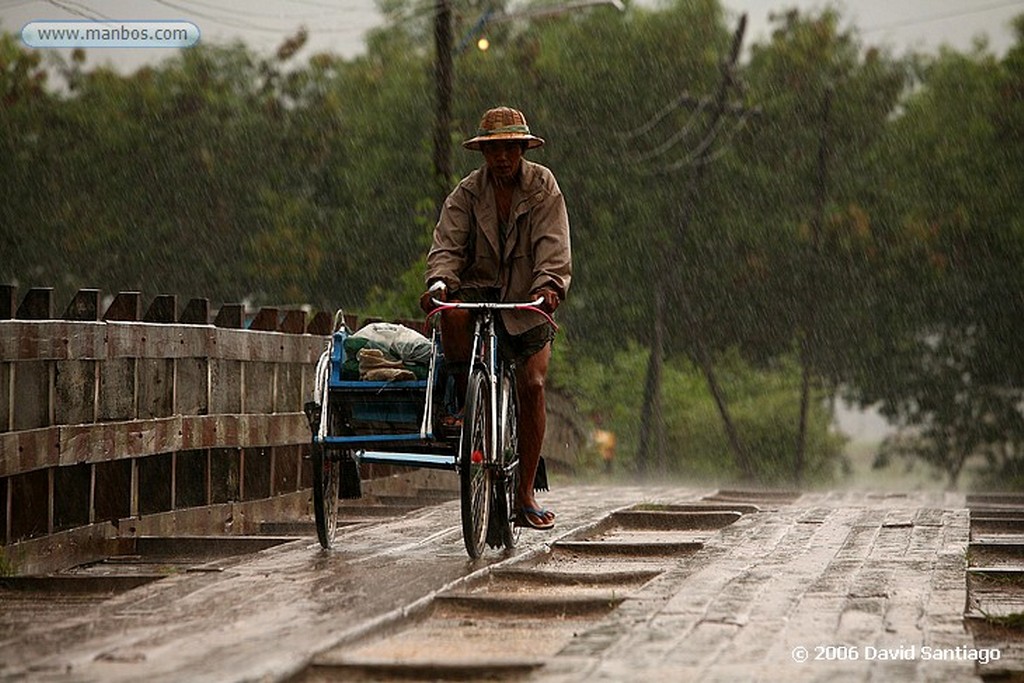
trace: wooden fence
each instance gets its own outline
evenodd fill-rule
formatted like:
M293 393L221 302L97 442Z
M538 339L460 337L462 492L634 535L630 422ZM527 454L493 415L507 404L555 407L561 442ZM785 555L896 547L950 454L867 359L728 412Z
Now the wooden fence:
M16 287L0 285L0 571L41 572L101 554L112 538L136 534L254 533L261 519L292 519L310 515L309 428L301 407L312 395L316 362L332 329L330 313L264 308L249 315L240 304L224 304L214 315L207 300L194 298L180 307L175 296L158 296L144 309L138 292L118 293L102 308L99 290L80 290L58 317L53 313L52 289L29 289L18 302ZM586 437L571 402L552 390L548 393L549 426L544 451L550 463L570 470ZM364 480L386 477L404 469L373 465L360 469ZM424 332L420 321L397 321ZM355 317L346 316L346 325L358 330Z
M140 293L119 293L101 314L99 290L80 290L60 316L53 316L52 289L30 289L17 306L15 287L1 286L0 291L0 545L8 545L78 527L108 523L113 525L155 514L236 501L266 499L301 492L310 485L305 456L311 436L301 408L311 393L315 365L330 332L329 314L264 308L248 319L241 305L226 304L213 316L207 300L191 299L179 311L175 296L157 296L143 312Z

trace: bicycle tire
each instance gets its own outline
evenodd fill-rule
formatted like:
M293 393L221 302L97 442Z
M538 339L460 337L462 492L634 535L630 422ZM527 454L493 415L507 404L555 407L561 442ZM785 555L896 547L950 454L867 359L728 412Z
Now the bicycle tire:
M338 512L338 500L340 476L340 463L333 453L319 444L313 444L312 449L314 515L318 539L323 549L331 549L337 528Z
M519 452L518 431L519 405L516 378L507 368L502 374L500 395L502 404L500 412L502 433L500 454L501 474L498 488L501 496L500 502L502 510L501 529L501 539L505 549L510 550L517 544L521 530L516 523L517 499L517 491L519 483Z
M492 490L491 464L493 460L493 454L489 443L491 418L487 374L482 368L475 368L470 376L465 404L463 430L460 447L459 473L463 537L467 552L472 560L480 557L485 548L490 513Z

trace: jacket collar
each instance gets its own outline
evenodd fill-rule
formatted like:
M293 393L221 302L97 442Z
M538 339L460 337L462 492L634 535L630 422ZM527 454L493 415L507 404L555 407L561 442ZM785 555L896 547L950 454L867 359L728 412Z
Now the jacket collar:
M482 231L496 253L501 243L498 231L515 225L518 217L527 211L542 198L542 185L539 165L523 159L520 172L519 182L514 191L508 225L501 225L496 212L493 189L488 168L484 164L466 180L465 189L473 196L477 206L477 216ZM513 234L506 234L503 257L507 257L514 248L517 235Z
M521 198L529 196L540 188L540 178L539 165L524 158L521 162L519 181L516 194ZM470 176L465 188L475 197L479 197L490 190L490 174L485 164L480 166L478 170Z

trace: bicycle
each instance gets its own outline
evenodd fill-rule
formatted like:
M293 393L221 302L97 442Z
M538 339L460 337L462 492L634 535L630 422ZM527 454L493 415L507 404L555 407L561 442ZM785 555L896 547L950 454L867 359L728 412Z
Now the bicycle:
M494 315L503 310L531 310L542 314L554 326L552 319L538 307L544 299L521 303L476 303L433 301L437 307L427 315L428 320L445 310L464 309L474 313L474 332L461 429L451 430L442 425L442 413L450 414L445 397L450 390L443 368L443 357L437 326L432 327L430 361L426 380L387 382L342 380L340 370L345 359L344 342L349 330L339 324L318 364L314 401L305 407L313 434L312 452L314 513L320 545L330 549L337 529L338 497L355 498L360 496L358 466L365 462L453 470L459 474L462 532L467 553L474 560L482 555L486 546L514 549L520 535L516 520L516 501L519 478L518 423L519 407L514 363L501 356ZM419 431L409 431L412 424L418 421ZM389 451L371 450L387 444Z
M459 465L463 534L467 551L474 559L482 553L485 544L513 549L518 539L519 529L516 523L516 503L519 478L518 423L519 410L515 363L500 354L495 315L504 310L529 310L540 312L553 324L549 316L537 307L544 299L523 303L477 303L432 301L437 307L430 315L447 310L468 310L476 313L464 410L464 421L459 451Z

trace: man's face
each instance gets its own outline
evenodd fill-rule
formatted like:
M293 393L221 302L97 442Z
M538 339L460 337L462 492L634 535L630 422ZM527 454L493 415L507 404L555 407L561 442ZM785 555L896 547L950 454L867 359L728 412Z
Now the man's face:
M522 143L517 141L491 141L481 143L481 150L488 168L495 179L501 182L506 182L514 179L519 170L523 152Z

